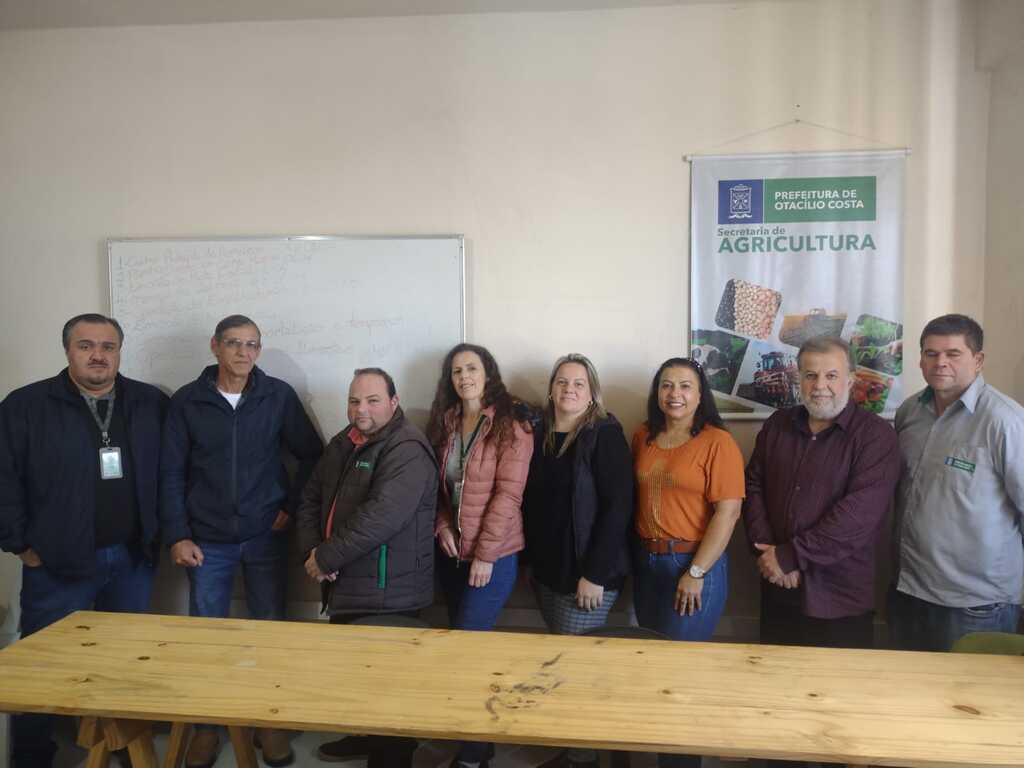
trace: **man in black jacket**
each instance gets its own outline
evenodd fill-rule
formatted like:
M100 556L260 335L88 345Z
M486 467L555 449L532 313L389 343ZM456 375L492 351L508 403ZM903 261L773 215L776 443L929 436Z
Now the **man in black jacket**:
M235 571L242 568L249 616L256 619L285 619L286 529L302 488L322 452L322 442L291 385L265 374L255 364L261 352L261 334L255 323L246 316L232 314L217 325L209 346L218 363L205 369L195 381L177 390L172 399L164 436L161 466L161 522L164 542L171 547L173 563L188 568L191 616L228 617ZM185 761L190 768L214 765L219 747L218 731L210 728L197 729ZM288 765L294 759L285 733L263 728L258 735L265 763L273 766ZM281 454L282 447L299 462L294 480L290 482Z
M422 432L404 418L392 377L379 368L357 369L348 393L348 426L332 439L304 490L296 521L300 551L307 555L305 572L324 586L324 604L332 623L348 623L370 615L415 615L433 601L433 533L439 472L431 447ZM416 745L415 739L355 736L322 744L317 754L324 761L344 761L368 756L368 768L409 768Z
M158 470L161 433L168 398L154 387L118 374L124 332L116 321L96 313L72 317L65 325L61 337L69 366L56 376L15 390L0 405L0 548L18 555L23 562L21 598L21 637L27 636L79 609L143 612L148 609L158 549ZM52 717L38 714L14 716L12 723L13 768L50 766L56 749L50 735Z

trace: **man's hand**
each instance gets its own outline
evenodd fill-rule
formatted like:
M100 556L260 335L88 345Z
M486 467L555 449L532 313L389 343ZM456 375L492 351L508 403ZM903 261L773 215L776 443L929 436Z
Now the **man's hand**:
M580 609L588 612L595 610L601 606L603 602L604 587L589 581L585 578L581 577L578 582L576 594L575 596L577 605Z
M763 578L767 580L774 585L788 589L794 589L799 586L800 576L799 569L787 573L782 570L776 555L776 546L758 543L754 546L762 553L757 561L759 570Z
M201 548L190 539L184 539L179 541L172 546L170 551L173 562L177 565L187 567L197 567L203 565L204 557Z
M438 542L443 553L449 557L458 558L458 550L456 544L455 537L450 527L445 527L440 530L437 535Z
M758 568L763 578L774 584L780 585L785 575L778 562L775 552L775 545L771 545L759 543L755 543L755 548L762 553L757 560Z
M286 529L290 525L291 519L290 515L283 509L278 512L270 530L277 531L281 531Z
M315 557L315 548L310 553L304 565L305 570L308 576L319 583L326 581L334 582L338 575L337 571L330 573L324 573L320 568Z
M474 558L470 565L468 585L472 587L485 587L490 581L493 569L493 563L484 561Z
M37 553L31 548L21 552L18 556L27 567L32 568L41 567L42 562Z

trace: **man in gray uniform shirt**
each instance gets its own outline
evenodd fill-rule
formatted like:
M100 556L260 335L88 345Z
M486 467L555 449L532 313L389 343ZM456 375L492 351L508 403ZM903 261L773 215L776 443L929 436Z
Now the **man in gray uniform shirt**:
M890 637L895 647L910 650L946 651L962 636L975 631L1017 631L1024 585L1024 542L1021 537L1024 514L1024 407L987 384L981 374L984 360L982 327L968 316L953 314L931 320L921 333L921 369L928 387L905 400L894 418L902 455L902 473L897 496L897 541L899 561L895 585L889 596Z

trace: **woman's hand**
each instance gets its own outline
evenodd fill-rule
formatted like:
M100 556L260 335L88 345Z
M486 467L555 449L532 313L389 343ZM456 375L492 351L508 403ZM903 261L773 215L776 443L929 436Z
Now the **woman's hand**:
M493 563L484 561L474 558L470 565L468 585L472 587L485 587L490 581L493 569Z
M447 557L458 558L458 551L455 540L455 536L450 527L445 527L438 532L437 537L441 549Z
M578 582L576 594L576 600L577 606L581 609L589 612L601 607L603 600L604 587L589 581L585 578L581 577Z
M679 615L692 615L701 610L701 597L703 586L703 580L694 578L685 572L678 582L675 600L675 609Z

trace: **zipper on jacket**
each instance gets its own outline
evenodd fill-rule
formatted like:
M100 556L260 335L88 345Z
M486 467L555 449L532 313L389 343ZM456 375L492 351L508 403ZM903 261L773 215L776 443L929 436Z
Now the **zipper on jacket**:
M238 416L239 412L246 400L246 388L249 386L247 382L236 405L232 409L232 499L236 512L236 516L239 512L238 471L237 446L237 438Z
M460 479L460 483L458 503L454 511L454 517L457 539L457 564L461 562L462 558L462 540L461 517L461 509L462 499L465 488L465 466L463 465Z
M237 426L238 422L237 409L233 409L232 418L232 449L231 453L232 497L232 502L235 508L236 516L239 511L238 497L237 442ZM241 402L238 403L240 408Z
M459 501L457 507L453 512L455 525L458 537L457 548L457 565L462 562L462 540L461 517L461 507L463 495L465 488L465 479L468 462L466 461L470 456L469 452L463 457L460 449L460 459L461 469ZM472 432L470 437L471 443L469 449L470 452L476 449L478 438L482 438L480 434L485 424L488 420L487 416L481 415L477 425ZM461 425L458 425L459 433L461 436Z

